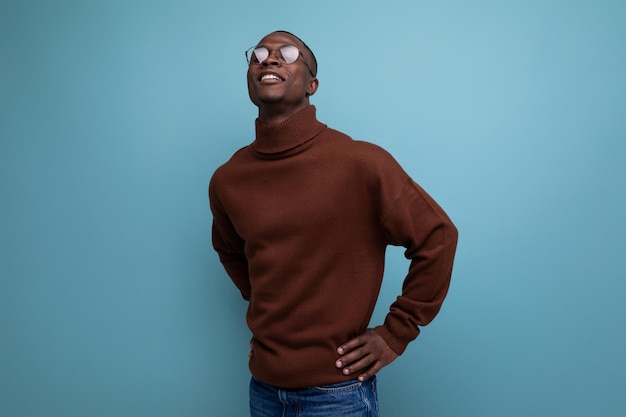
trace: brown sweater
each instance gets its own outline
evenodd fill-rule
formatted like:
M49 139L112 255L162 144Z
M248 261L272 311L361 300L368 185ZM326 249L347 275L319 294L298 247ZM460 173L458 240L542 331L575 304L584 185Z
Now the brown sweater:
M317 121L314 106L310 106L280 124L268 125L256 121L256 139L252 144L237 151L228 162L216 170L208 187L213 219L213 244L227 272L249 303L247 321L253 335L250 369L254 376L277 387L294 388L336 383L353 378L344 376L335 366L338 346L367 329L380 289L387 245L403 245L411 262L400 295L391 307L384 324L375 328L395 353L401 354L409 342L417 337L420 326L428 324L438 312L448 289L457 237L456 229L446 214L402 169L386 151L370 143L355 141Z

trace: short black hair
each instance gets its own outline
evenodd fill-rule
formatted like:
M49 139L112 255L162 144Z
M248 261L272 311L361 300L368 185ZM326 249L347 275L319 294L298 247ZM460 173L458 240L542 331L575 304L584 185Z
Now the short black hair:
M284 33L289 35L300 41L310 54L312 57L314 61L313 76L315 77L317 76L318 66L316 58L313 52L310 48L302 39L290 32L283 30L278 30L274 32L280 33Z

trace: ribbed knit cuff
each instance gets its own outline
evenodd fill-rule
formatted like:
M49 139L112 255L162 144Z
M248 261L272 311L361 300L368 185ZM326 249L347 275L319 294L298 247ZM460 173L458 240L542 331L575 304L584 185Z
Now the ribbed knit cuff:
M397 355L401 355L405 350L408 344L415 339L419 335L420 331L417 327L409 329L397 325L393 325L393 320L388 317L385 321L385 324L374 328L374 329L383 339L387 344Z

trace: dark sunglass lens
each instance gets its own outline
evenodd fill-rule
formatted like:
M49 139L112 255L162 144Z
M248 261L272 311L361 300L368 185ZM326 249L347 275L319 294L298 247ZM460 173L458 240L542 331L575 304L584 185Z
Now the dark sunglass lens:
M290 64L294 62L298 59L299 54L299 50L294 46L284 46L280 48L280 52L284 60L287 64Z

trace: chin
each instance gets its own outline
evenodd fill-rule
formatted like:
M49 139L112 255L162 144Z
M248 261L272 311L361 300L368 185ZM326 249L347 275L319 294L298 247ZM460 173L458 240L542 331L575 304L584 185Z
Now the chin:
M265 96L261 97L257 97L256 102L256 103L261 104L274 104L278 103L282 101L282 97L276 96Z

